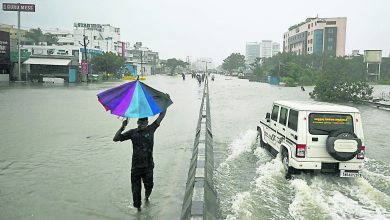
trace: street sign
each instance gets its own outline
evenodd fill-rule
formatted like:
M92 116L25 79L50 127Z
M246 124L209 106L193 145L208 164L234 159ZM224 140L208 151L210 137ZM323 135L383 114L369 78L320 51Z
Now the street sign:
M27 4L9 3L3 3L3 11L16 11L31 12L35 12L35 4Z

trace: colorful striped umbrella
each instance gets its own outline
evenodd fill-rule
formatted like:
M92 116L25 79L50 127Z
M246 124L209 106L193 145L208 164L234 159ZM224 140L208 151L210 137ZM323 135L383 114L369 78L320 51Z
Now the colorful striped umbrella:
M124 117L133 118L140 118L149 117L157 114L165 110L173 103L170 98L168 94L159 91L137 80L131 82L123 84L117 87L112 88L102 92L97 95L100 103L105 107L106 111L110 110L112 114Z

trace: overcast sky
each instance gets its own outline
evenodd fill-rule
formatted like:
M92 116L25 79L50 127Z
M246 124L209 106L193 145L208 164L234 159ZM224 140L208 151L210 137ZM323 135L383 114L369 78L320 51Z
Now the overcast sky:
M245 43L254 41L271 40L280 43L282 48L282 35L290 26L303 21L308 17L342 17L347 17L346 54L350 54L353 49L357 49L361 52L366 49L383 49L383 56L388 56L390 51L390 0L330 0L326 1L300 0L269 0L265 1L261 0L113 0L107 1L93 0L20 0L19 3L32 3L36 5L36 13L21 13L21 26L27 28L39 28L46 29L57 28L72 30L74 22L105 24L110 24L121 29L121 40L133 44L138 41L153 50L159 52L161 60L174 57L185 60L188 55L193 59L205 57L211 57L216 64L221 64L222 60L235 51L245 55ZM17 25L17 12L0 11L0 23ZM2 0L1 2L14 3L19 2L12 0Z

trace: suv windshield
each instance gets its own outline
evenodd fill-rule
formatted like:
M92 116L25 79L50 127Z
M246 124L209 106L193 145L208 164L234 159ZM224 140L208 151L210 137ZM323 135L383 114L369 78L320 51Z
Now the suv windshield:
M317 135L326 135L333 131L338 130L344 130L354 132L353 125L353 119L351 115L347 114L335 114L315 113L311 113L309 116L309 130L310 134Z

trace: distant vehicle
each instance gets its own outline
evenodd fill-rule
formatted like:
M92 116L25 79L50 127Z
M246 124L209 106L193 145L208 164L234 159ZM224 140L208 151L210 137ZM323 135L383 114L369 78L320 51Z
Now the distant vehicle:
M326 172L339 172L341 177L361 177L361 172L364 166L364 160L365 150L363 130L361 116L359 110L353 107L316 102L282 101L275 101L272 108L272 112L266 114L266 118L260 121L257 127L260 147L266 148L274 157L279 153L286 172L286 178L290 178L292 174L296 174L303 170L308 170Z

